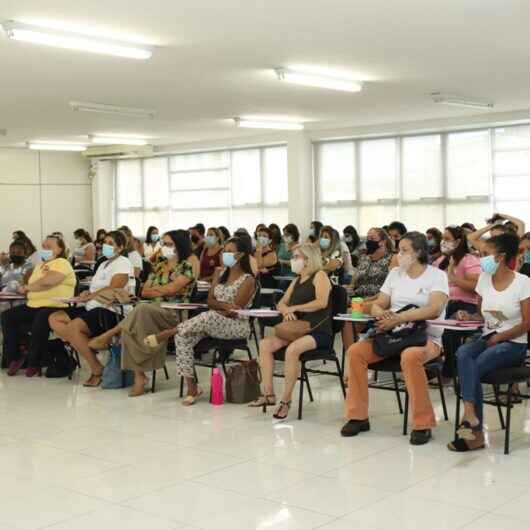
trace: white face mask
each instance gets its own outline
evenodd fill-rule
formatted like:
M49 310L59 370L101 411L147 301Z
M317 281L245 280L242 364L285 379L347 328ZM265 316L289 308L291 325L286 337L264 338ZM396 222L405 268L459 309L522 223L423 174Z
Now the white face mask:
M442 241L440 247L441 251L444 255L448 255L452 253L456 248L456 246L454 242L452 242Z
M305 263L303 259L297 258L299 259L291 259L290 264L291 262L291 268L292 272L299 275L304 268L305 266Z
M163 246L161 250L162 254L165 257L163 258L169 259L173 258L175 255L175 249L172 247Z
M397 260L400 268L404 271L408 271L413 263L414 263L415 259L411 254L403 254L399 253L397 256Z

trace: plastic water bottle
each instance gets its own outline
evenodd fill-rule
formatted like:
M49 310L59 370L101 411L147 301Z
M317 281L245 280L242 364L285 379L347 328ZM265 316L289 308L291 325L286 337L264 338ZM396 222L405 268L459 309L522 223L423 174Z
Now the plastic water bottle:
M214 368L212 372L211 379L211 392L210 403L216 406L223 405L224 401L224 384L223 377L218 368Z

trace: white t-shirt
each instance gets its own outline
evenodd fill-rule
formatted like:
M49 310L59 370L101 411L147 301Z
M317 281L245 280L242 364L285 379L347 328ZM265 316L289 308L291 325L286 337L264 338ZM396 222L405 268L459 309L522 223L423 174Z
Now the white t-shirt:
M353 275L354 271L352 263L351 255L348 247L346 243L341 241L340 245L341 247L341 252L344 264L344 269L345 273L349 275Z
M530 278L515 271L515 277L511 283L505 290L501 291L496 290L492 282L492 276L484 272L480 275L475 289L482 299L481 311L485 319L484 335L488 335L494 331L500 333L508 330L521 323L522 321L521 301L530 298ZM510 341L527 344L527 332L522 335Z
M115 274L126 274L129 278L134 275L132 266L130 260L122 255L110 262L104 262L100 265L91 281L89 289L91 293L109 286L111 284L112 278ZM89 310L99 307L104 307L101 303L95 300L90 300L86 305L86 309Z
M155 253L159 251L161 247L159 242L157 241L154 245L152 244L145 243L144 246L144 260L149 260Z
M410 304L420 307L426 306L432 292L441 292L449 297L449 288L447 276L445 272L428 265L422 275L416 278L412 278L404 271L399 267L392 269L389 273L380 291L391 297L391 310L395 312ZM441 345L441 339L444 329L438 326L427 326L427 335L436 344Z
M133 267L142 270L143 266L142 258L138 251L135 250L128 253L128 258Z

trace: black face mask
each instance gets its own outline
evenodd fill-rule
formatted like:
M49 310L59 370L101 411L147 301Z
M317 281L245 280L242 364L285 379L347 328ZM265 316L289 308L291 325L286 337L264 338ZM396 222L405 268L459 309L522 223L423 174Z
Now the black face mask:
M366 242L366 250L368 255L371 255L375 253L379 248L379 242L377 241L372 240L368 239Z
M14 255L10 255L10 262L14 265L18 266L23 264L25 262L25 258L24 256Z

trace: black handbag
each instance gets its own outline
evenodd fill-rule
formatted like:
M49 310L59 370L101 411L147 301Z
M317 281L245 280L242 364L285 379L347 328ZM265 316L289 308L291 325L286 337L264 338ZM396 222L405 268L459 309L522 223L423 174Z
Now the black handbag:
M414 347L425 346L427 342L427 325L425 321L413 321L400 324L390 331L380 331L376 332L373 338L374 344L374 350L377 355L384 358L394 357L400 354L404 350L410 347ZM418 308L419 307L411 304L404 307L396 312L399 313Z

